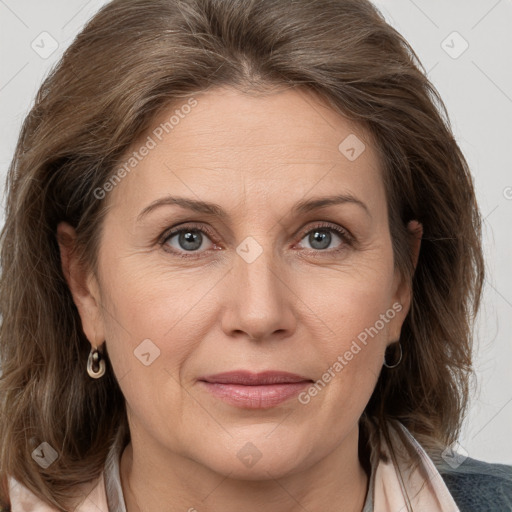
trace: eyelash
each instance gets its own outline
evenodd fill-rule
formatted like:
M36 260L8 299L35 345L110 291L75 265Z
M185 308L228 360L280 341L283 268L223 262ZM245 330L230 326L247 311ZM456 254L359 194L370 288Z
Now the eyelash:
M166 248L168 242L173 236L182 232L193 231L198 231L209 236L212 242L216 244L215 235L209 228L199 224L191 223L170 231L166 231L160 238L159 243L165 251L183 259L194 259L202 257L200 253L194 254L194 252L189 254L178 252L173 249ZM338 226L325 222L321 222L302 234L299 241L312 232L320 229L333 231L345 242L339 248L327 250L323 250L305 249L314 253L312 257L322 257L322 253L327 254L339 253L354 245L355 239L347 230Z

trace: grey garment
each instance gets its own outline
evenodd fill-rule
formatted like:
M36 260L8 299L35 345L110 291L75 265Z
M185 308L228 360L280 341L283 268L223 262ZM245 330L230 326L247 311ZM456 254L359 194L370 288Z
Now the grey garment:
M460 461L447 457L445 461L439 454L435 454L431 457L461 512L512 512L512 465L494 464L470 458Z

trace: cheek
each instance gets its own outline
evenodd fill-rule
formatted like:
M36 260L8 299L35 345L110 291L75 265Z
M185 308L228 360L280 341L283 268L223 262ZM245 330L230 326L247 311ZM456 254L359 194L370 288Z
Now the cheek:
M187 323L193 314L192 307L197 301L193 290L185 290L183 284L177 275L167 276L161 273L159 278L147 268L136 267L121 259L117 265L108 265L108 260L104 261L104 275L109 277L103 282L102 307L106 341L111 362L118 379L129 373L132 379L141 377L141 383L156 386L163 376L162 372L166 370L173 372L193 348L193 333Z
M108 294L107 306L111 314L104 315L108 350L112 367L128 406L138 418L143 418L143 422L150 422L145 426L150 429L152 421L164 425L169 421L165 411L183 409L182 394L177 391L180 385L180 369L193 351L197 339L189 320L194 316L186 316L190 309L177 288L167 286L161 281L152 281L134 273L130 280L119 279L120 274L111 273L112 279Z
M390 327L397 316L398 304L393 309L392 298L392 273L381 263L380 268L375 266L364 270L342 272L324 279L315 279L316 287L303 288L301 296L310 311L309 316L308 330L317 341L315 348L315 357L317 361L322 361L316 383L303 396L303 403L310 401L313 407L324 407L332 412L333 421L338 421L347 415L356 418L361 414L374 388L382 367L385 347L388 340Z
M381 371L387 337L387 324L380 319L381 314L386 315L386 310L368 301L356 304L350 303L351 308L339 311L337 317L331 316L331 324L336 328L337 336L329 343L320 343L316 359L324 361L316 380L299 398L301 403L308 407L311 414L322 416L325 422L335 428L343 425L354 424L363 412L372 394Z
M307 318L310 325L318 324L318 336L322 342L320 346L331 356L343 353L348 347L353 339L359 338L363 344L366 339L373 340L372 346L377 345L376 341L386 337L389 326L396 314L392 307L392 294L393 275L391 265L382 260L376 264L346 268L328 272L316 272L314 279L297 279L292 289L302 301L303 319Z

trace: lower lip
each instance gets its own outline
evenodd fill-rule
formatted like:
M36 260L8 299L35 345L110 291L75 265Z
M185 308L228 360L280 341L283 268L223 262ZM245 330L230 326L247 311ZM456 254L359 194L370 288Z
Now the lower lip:
M312 384L308 381L304 381L293 383L286 383L266 385L251 385L229 384L213 383L200 381L211 394L224 401L230 404L241 408L252 409L265 409L274 407L297 395L305 388Z

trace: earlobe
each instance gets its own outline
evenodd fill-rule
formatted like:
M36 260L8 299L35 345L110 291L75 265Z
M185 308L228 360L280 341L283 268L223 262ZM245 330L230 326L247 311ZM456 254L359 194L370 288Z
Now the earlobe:
M91 284L95 280L91 280L89 271L80 263L77 252L74 251L76 238L76 233L74 228L66 222L60 222L57 227L57 240L59 245L62 268L62 270L75 304L79 312L83 329L86 336L94 347L98 346L104 341L103 328L99 307L99 300L97 287L92 287Z

